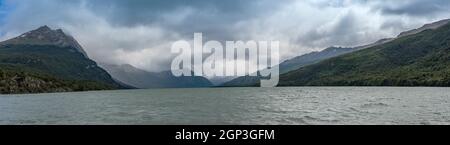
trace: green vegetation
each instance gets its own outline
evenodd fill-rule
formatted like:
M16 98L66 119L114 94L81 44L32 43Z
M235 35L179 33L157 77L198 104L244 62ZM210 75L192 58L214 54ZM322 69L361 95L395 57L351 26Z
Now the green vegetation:
M388 43L336 57L280 75L280 86L450 86L450 23L435 30L427 30L420 33L400 38Z
M313 52L299 56L289 60L282 62L279 66L280 70L280 74L286 73L300 68L309 65L320 62L320 61L324 60L341 55L352 52L358 50L355 48L350 48L334 47L330 47L326 49L318 52ZM223 87L240 87L253 86L261 80L263 78L260 76L242 76L244 77L239 77L220 85Z
M61 47L49 45L20 45L8 44L0 46L0 93L32 93L55 92L77 91L98 90L113 89L122 88L122 86L116 83L107 72L102 69L93 61L86 58L74 48L70 47Z
M90 81L85 81L67 80L57 79L48 75L28 72L22 71L5 69L5 67L1 65L0 76L0 92L5 94L18 93L39 93L62 92L78 91L101 90L108 90L113 88L112 86L96 82Z

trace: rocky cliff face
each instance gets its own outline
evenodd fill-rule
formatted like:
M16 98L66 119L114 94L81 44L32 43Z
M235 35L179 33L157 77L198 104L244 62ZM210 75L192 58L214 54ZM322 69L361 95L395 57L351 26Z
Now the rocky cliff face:
M13 75L15 76L6 77L1 80L0 81L0 92L8 94L13 93L32 93L53 92L61 92L72 91L74 90L69 87L65 86L67 87L62 86L57 82L46 80L39 78L29 76L19 75Z
M107 85L101 84L91 81L84 81L64 80L58 79L47 75L30 72L19 72L15 70L1 69L0 72L0 93L3 94L31 93L40 93L63 92L79 91L98 90L106 90L113 89Z

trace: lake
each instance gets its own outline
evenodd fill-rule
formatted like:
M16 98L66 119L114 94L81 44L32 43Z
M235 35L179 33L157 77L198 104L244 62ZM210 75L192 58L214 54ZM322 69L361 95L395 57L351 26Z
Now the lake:
M0 95L0 124L116 124L125 125L129 124L186 125L248 125L259 124L263 125L346 124L450 124L450 88L402 87L284 87L282 88L211 88L189 89L161 89L102 91L66 93L39 94L21 95Z

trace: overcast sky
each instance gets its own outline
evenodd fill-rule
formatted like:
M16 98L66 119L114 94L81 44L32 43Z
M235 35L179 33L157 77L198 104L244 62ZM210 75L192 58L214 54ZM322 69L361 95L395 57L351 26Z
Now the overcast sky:
M0 0L0 40L4 40L15 36L43 25L47 25L53 28L61 28L66 32L74 36L81 44L91 58L99 62L118 64L127 63L151 71L156 71L168 69L173 56L170 52L170 47L173 42L182 39L188 40L193 39L194 32L202 32L204 39L221 41L230 40L278 40L281 44L280 52L283 59L323 49L329 46L355 46L370 43L382 38L393 37L403 31L419 27L426 23L443 19L450 18L450 1L446 0L325 0L191 0L57 0Z

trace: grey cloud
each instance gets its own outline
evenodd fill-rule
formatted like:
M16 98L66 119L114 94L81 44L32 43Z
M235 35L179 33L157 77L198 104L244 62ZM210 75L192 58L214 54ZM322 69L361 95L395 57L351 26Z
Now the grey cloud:
M209 33L212 39L223 39L232 38L234 31L230 26L237 22L270 14L272 11L276 11L278 7L290 2L291 0L280 1L266 0L191 0L163 0L141 1L131 0L133 1L113 0L96 0L86 5L96 13L106 18L108 22L117 25L127 26L146 25L152 24L168 29L175 30L181 34L186 35L191 35L195 32L200 32Z
M297 39L297 43L300 43L306 46L313 47L317 46L322 47L327 47L332 45L341 46L350 46L355 45L355 42L359 42L362 37L358 32L362 29L364 29L364 25L362 25L358 22L358 18L352 10L348 12L334 23L330 23L330 26L322 29L318 28L310 30L306 35L302 35Z
M374 8L374 10L378 10L385 14L392 15L406 15L422 17L428 17L431 15L433 15L441 13L447 13L450 11L449 6L450 8L450 1L446 0L408 0L407 2L403 1L388 1L390 2L385 1L379 2Z
M53 0L6 0L5 4L16 6L14 11L9 12L2 25L0 21L0 34L4 33L1 39L9 38L42 25L49 25L55 28L61 28L75 36L93 59L101 62L120 63L129 63L145 69L154 71L168 69L172 56L169 52L170 44L181 39L191 40L194 32L203 32L204 41L211 40L277 40L281 40L283 59L334 45L347 46L353 46L375 41L381 38L394 36L404 30L413 28L432 21L450 17L448 11L449 5L447 1L429 0L376 1L368 0L312 0L308 1L286 0L281 1L277 0L150 0L73 0L69 1Z

